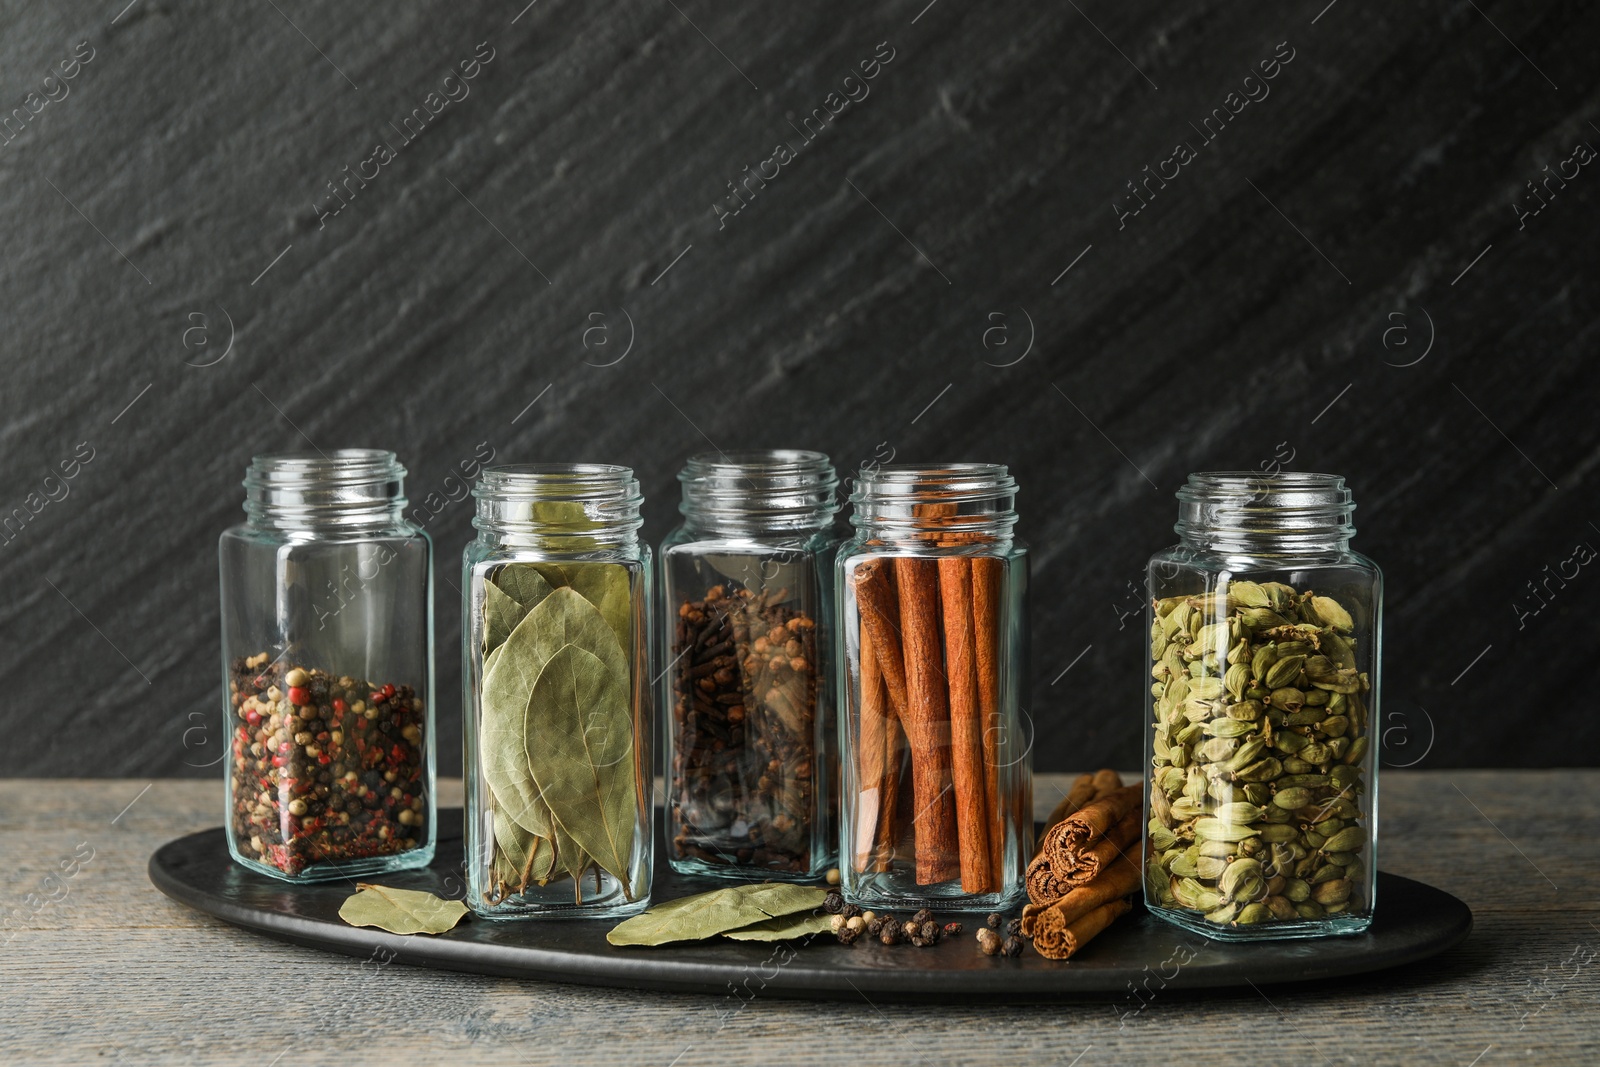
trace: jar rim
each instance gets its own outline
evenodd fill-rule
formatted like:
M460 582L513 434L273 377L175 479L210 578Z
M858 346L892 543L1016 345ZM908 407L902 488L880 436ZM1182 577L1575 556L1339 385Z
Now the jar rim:
M373 448L341 448L332 450L271 452L253 456L242 483L247 493L243 508L251 523L282 529L353 528L398 521L408 501L404 495L405 468L392 451Z
M1288 547L1328 540L1345 541L1356 533L1352 520L1356 504L1343 476L1327 473L1282 471L1272 474L1244 471L1193 472L1175 494L1179 504L1179 519L1174 528L1184 539L1214 542L1218 544L1249 543L1257 545L1275 542Z

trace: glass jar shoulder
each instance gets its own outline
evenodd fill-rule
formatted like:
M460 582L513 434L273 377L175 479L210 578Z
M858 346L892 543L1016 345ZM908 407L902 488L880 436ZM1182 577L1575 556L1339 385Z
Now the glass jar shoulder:
M260 545L274 548L304 544L358 544L367 543L414 544L432 549L432 537L421 527L404 520L396 523L375 527L353 527L349 529L310 529L264 526L242 523L225 529L218 538L222 547Z
M680 524L661 541L662 555L677 554L726 553L731 554L801 553L816 556L829 554L839 547L842 538L833 529L788 531L731 532L707 531Z
M1025 559L1029 554L1030 548L1024 540L1014 537L1001 541L948 544L921 540L889 541L857 535L837 545L836 555L841 567L852 568L861 560L876 557L893 557L910 556L932 558L951 556L987 556L1011 560Z

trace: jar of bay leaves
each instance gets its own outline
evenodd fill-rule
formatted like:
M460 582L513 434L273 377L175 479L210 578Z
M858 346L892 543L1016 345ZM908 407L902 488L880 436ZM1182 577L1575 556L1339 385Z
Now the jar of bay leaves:
M227 837L233 859L254 870L294 882L353 878L428 865L435 849L431 542L421 528L405 519L404 468L393 453L371 448L255 456L245 476L247 522L224 531L219 543L223 677Z
M815 877L833 865L836 743L829 675L836 476L828 457L818 452L785 450L702 454L690 458L681 473L683 524L663 541L660 556L663 608L659 699L668 711L668 800L665 811L669 863L679 872L757 879Z
M841 732L842 814L841 865L844 896L862 907L1001 911L1024 893L1024 868L1032 849L1030 728L1025 725L1027 548L1013 536L1015 482L1003 465L893 465L862 469L852 495L855 536L839 548L836 577L839 612L837 687L844 722Z
M1350 548L1354 502L1342 478L1323 474L1204 473L1192 475L1178 494L1180 544L1152 556L1148 567L1150 695L1146 702L1148 753L1144 894L1150 911L1176 924L1225 941L1360 933L1371 923L1376 875L1376 746L1370 738L1378 720L1382 579L1376 564Z
M474 490L478 538L466 548L463 566L468 905L484 918L625 916L646 907L650 893L651 727L647 662L651 551L638 537L641 491L630 468L595 464L538 464L486 468Z

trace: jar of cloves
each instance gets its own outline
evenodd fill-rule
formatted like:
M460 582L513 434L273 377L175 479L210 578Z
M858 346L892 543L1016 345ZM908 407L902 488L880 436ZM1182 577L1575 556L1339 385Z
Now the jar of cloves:
M1013 535L1015 482L1001 464L869 466L861 471L852 495L855 536L840 548L836 570L839 616L837 687L843 713L841 870L844 896L858 906L1003 911L1024 895L1024 868L1032 849L1030 731L1024 726L1028 553Z
M245 478L247 521L222 533L219 549L226 757L227 837L234 860L256 871L294 882L355 878L428 865L435 849L431 542L421 528L405 519L404 469L391 452L365 449L255 456Z
M691 457L681 472L683 524L663 541L660 553L662 594L660 700L668 712L666 835L669 862L677 872L751 879L812 879L834 865L837 745L828 671L831 631L836 474L827 456L816 451L776 450L702 454Z
M531 464L485 468L475 488L477 538L465 549L462 574L467 904L477 915L488 919L621 917L646 908L651 890L651 706L648 668L651 551L638 536L642 495L630 468L598 464Z
M1375 563L1351 549L1353 498L1341 477L1323 474L1194 473L1178 492L1180 543L1151 557L1148 569L1148 657L1145 900L1154 915L1222 941L1360 934L1372 920L1376 871L1376 747L1370 738L1378 717L1382 576Z

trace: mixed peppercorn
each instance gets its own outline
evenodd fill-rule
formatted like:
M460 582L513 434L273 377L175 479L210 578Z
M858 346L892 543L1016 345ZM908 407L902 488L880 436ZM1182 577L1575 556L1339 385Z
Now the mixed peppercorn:
M943 938L963 933L962 922L956 921L941 924L929 909L920 909L905 921L886 913L881 915L846 902L840 893L831 890L824 899L823 910L832 915L832 928L840 944L851 945L864 936L887 946L906 943L919 947L935 947ZM981 950L989 955L1001 954L1012 957L1020 955L1024 944L1020 935L1020 920L1014 919L1005 927L1009 937L1001 937L1002 916L992 913L978 932L977 937Z
M394 854L414 848L426 838L427 800L424 794L424 705L411 686L380 685L319 670L275 662L265 652L232 660L229 695L237 722L232 737L230 796L233 837L239 854L294 876L311 866Z

